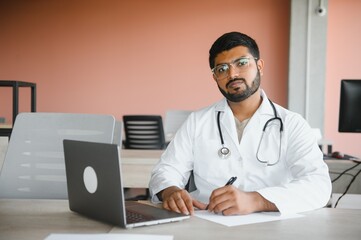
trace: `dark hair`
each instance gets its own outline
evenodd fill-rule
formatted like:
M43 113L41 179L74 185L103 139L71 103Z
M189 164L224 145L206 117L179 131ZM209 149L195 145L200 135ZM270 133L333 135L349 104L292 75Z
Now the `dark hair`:
M215 68L214 67L215 61L216 56L220 53L224 51L226 51L238 46L242 46L247 47L252 56L258 59L259 59L260 56L258 46L255 40L248 36L248 35L238 32L230 32L224 34L215 41L209 51L209 64L211 69Z

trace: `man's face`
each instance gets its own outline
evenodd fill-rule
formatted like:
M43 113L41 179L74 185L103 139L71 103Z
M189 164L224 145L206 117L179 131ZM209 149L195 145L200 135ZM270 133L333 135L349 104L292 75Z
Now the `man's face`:
M226 51L225 51L217 55L215 59L215 67L213 70L213 76L222 94L231 102L240 102L252 95L259 89L263 66L263 61L255 59L249 52L247 48L243 46L239 46Z

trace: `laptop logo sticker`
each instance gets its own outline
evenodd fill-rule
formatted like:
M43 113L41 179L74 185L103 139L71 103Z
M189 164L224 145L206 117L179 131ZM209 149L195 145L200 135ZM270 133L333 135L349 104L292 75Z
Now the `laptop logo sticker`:
M92 194L96 192L98 185L98 181L97 176L95 171L92 167L88 166L84 169L83 176L83 178L84 184L88 192Z

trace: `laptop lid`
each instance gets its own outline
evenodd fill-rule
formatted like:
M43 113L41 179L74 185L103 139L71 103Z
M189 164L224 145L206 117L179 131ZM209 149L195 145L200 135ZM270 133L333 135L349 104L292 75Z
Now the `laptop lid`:
M114 144L99 143L69 140L63 140L69 204L71 210L94 219L127 228L182 220L190 217L184 215L136 202L128 203L125 202L121 176L121 169L119 147ZM143 212L148 216L152 215L151 220L135 223L127 223L126 216L126 207L133 211Z

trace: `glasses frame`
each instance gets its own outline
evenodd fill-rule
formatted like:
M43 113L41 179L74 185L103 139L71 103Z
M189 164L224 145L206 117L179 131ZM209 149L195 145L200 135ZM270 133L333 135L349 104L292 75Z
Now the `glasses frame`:
M250 60L253 59L254 59L256 63L259 59L252 56L245 56L236 59L229 63L222 63L217 65L213 68L211 70L213 74L217 80L221 80L226 78L230 76L230 70L231 66L235 68L233 69L236 69L238 73L245 72L249 69L250 64ZM227 76L220 78L217 75L215 69L221 66L227 66L228 68L226 72L227 72ZM245 59L249 60L249 61L244 71L239 71L239 68L236 68L238 67L234 65L241 60L243 59Z

